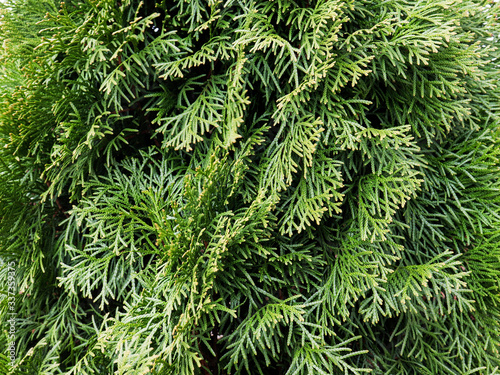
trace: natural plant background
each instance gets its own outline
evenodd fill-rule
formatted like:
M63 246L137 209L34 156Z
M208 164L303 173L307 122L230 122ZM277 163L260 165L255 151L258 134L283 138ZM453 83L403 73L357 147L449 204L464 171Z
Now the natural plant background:
M10 0L0 7L0 260L16 262L18 293L16 299L16 365L11 368L7 350L0 353L0 368L8 374L405 374L498 374L500 314L500 170L497 1L462 0L177 0L68 0ZM0 269L0 321L8 319L6 264ZM0 348L8 345L8 326L2 322Z

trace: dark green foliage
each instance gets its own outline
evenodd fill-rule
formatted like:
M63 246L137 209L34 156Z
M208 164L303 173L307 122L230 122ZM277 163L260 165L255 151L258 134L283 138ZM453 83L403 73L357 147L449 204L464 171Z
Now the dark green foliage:
M500 374L500 135L496 1L462 0L387 1L349 0L295 0L84 1L14 0L2 6L0 70L0 197L1 321L9 319L8 264L15 263L16 361L12 369L7 351L0 354L0 370L12 374L379 374ZM3 325L0 346L10 343L9 326Z

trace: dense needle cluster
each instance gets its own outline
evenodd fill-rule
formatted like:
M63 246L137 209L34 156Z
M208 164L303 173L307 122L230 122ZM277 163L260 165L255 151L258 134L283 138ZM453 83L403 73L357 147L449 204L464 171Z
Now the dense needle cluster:
M480 0L68 0L14 0L0 7L0 240L1 322L8 320L7 263L16 263L16 364L12 369L7 351L0 353L0 366L9 374L225 374L500 374L500 134L497 2ZM10 343L6 324L0 333L0 348Z

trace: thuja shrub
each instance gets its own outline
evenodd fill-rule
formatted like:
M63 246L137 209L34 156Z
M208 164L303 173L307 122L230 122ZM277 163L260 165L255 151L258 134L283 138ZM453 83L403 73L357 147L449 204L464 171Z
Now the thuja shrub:
M0 157L0 230L2 347L1 366L7 374L411 374L492 374L499 373L500 285L500 170L497 1L462 0L294 0L87 1L13 0L2 5L0 25L1 52Z

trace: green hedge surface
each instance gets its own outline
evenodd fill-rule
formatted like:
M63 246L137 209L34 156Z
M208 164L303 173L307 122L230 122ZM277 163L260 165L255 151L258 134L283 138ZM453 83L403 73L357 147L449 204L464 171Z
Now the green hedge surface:
M0 291L0 372L7 374L231 375L242 374L296 375L303 374L500 374L500 104L497 0L181 0L9 0L0 6Z

